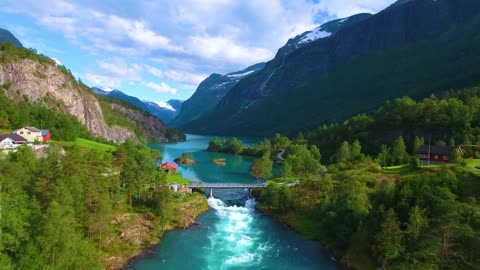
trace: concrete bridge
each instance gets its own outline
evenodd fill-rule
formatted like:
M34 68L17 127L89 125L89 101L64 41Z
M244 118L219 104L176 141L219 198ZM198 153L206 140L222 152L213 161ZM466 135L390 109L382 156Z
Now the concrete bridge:
M210 197L214 196L213 195L213 189L248 189L249 191L250 197L252 189L257 188L266 188L267 184L266 183L256 184L250 184L228 183L213 183L198 182L187 185L187 188L198 188L209 189ZM298 180L292 183L286 185L290 186L295 186L299 184L301 182Z

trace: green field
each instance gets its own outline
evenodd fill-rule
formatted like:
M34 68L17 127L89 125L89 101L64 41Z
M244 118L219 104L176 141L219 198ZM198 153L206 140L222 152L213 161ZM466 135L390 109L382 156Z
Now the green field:
M105 144L93 141L81 138L76 138L75 141L67 142L53 142L51 143L56 143L61 145L64 146L68 146L70 147L75 146L80 148L87 149L95 150L103 152L113 151L116 150L116 147L112 145Z
M168 184L176 183L183 184L188 184L191 182L183 177L181 173L174 173L176 174L172 174L166 175L166 180Z
M480 159L465 159L466 163L465 169L470 172L478 176L480 176Z
M406 165L402 165L386 167L383 167L383 173L390 174L402 174L411 172L414 169L408 164Z

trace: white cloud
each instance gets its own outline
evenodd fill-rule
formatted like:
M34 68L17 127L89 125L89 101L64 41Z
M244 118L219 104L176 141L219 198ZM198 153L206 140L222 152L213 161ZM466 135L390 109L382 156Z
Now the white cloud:
M177 70L171 70L163 71L155 67L149 65L145 65L145 70L151 74L161 79L167 79L174 82L186 85L192 84L197 85L209 75L204 74L189 72Z
M113 77L118 77L119 79L132 80L141 80L141 73L143 69L142 65L136 64L130 64L126 63L123 59L119 58L114 58L114 59L98 61L97 63L103 72L104 73L109 75Z
M263 48L247 47L239 45L230 39L219 36L192 36L190 42L192 51L197 55L211 61L216 61L219 59L235 64L245 66L253 63L265 61L271 59L273 55L272 51Z
M345 17L360 13L375 13L383 9L397 1L398 0L337 0L333 1L329 0L320 0L317 5L318 9L329 14L334 17Z
M119 86L121 81L119 78L103 75L87 72L84 77L86 81L90 82L91 84L99 86L112 87L117 87Z
M151 88L159 92L176 93L177 89L170 87L169 84L185 89L191 89L211 73L226 73L235 71L258 62L270 60L281 46L290 38L315 27L329 19L344 17L361 12L378 12L396 0L295 0L242 1L230 0L205 0L147 1L125 0L120 4L115 0L21 0L3 0L0 13L4 12L28 15L44 28L64 35L71 43L96 56L108 55L110 59L98 61L96 66L85 72L86 79L98 85L118 86L122 81L145 81L145 73L151 74L161 80L149 83Z
M153 89L157 92L163 93L167 93L176 94L177 90L178 89L173 88L166 84L167 83L162 82L159 84L152 82L146 82L145 85L146 86Z
M169 110L176 111L171 105L165 102L161 101L162 102L155 102L157 105L163 108L165 108Z
M60 66L63 65L61 61L60 61L56 58L52 57L52 60L54 60L56 64Z

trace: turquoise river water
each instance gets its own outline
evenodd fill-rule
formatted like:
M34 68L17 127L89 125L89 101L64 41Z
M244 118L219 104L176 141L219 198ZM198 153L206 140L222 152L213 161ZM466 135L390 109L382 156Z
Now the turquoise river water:
M129 270L173 269L177 270L202 269L220 270L225 269L283 269L287 270L334 269L339 269L338 265L318 243L307 240L279 223L255 210L255 200L247 198L247 191L243 190L227 191L214 191L214 198L208 198L210 209L196 220L200 225L182 230L176 230L165 233L159 245L155 247L155 253L139 259L129 266ZM242 183L252 183L256 181L248 173L253 158L206 152L210 136L187 135L187 142L164 144L151 144L150 147L161 151L164 161L170 161L188 151L197 163L193 165L183 166L179 169L185 177L191 180L209 182ZM226 158L226 166L217 166L211 161L215 158ZM259 140L251 140L241 139L246 145Z

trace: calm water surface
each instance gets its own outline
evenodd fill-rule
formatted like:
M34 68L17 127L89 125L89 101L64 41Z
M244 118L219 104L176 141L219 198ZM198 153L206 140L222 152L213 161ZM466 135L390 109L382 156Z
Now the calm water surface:
M183 230L168 231L162 239L161 244L155 248L155 254L138 260L127 269L134 270L173 269L177 270L202 269L293 269L340 269L318 243L304 239L299 235L255 210L255 200L247 200L247 192L243 190L234 191L214 191L214 198L207 200L211 209L199 217L198 222L202 225ZM183 166L179 169L185 177L191 180L209 182L252 183L256 180L247 174L253 158L205 152L211 137L194 135L188 135L186 142L170 144L151 144L150 147L160 150L165 161L170 161L186 152L192 153L192 157L197 163L193 165ZM226 158L226 166L222 167L214 165L212 160L216 158ZM259 139L241 139L246 144L256 143Z

